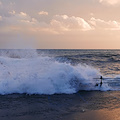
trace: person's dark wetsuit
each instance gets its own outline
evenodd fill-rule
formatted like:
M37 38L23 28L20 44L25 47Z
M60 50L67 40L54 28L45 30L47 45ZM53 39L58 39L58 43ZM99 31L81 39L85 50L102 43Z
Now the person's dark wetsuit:
M100 87L101 87L103 83L102 81L103 77L101 75L100 80L101 78Z

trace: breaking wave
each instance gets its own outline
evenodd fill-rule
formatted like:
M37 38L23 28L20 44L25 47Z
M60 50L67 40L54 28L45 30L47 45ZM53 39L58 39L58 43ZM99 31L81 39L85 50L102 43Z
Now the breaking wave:
M0 53L0 94L24 93L29 94L63 94L61 93L70 94L75 93L79 91L80 90L101 90L103 91L110 90L110 87L105 84L101 87L95 87L96 81L92 78L95 78L101 75L99 71L91 66L90 66L83 64L78 64L74 66L68 63L62 63L58 61L57 61L53 58L45 56L44 57L39 55L38 55L36 50L1 50Z

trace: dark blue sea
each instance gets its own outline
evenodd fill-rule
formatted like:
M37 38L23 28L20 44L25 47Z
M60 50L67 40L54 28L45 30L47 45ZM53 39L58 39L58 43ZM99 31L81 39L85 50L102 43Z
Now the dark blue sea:
M44 50L38 49L37 50L31 49L20 49L16 50L12 49L1 49L0 52L0 120L34 120L32 119L39 120L98 120L120 120L120 57L120 50L89 50L67 49L48 49ZM102 75L102 85L100 84L101 80L100 78Z

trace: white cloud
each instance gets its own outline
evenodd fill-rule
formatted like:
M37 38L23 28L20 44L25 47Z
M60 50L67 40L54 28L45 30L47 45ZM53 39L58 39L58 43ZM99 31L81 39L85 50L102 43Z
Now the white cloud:
M37 14L42 15L48 15L48 12L44 11L41 11Z
M116 21L105 21L101 19L97 19L93 17L92 17L89 22L97 29L110 30L120 30L120 23Z
M41 22L34 18L23 12L17 13L14 11L13 11L9 14L15 14L7 17L4 17L0 16L0 21L3 21L2 26L3 27L0 31L5 32L9 32L16 31L26 33L24 32L33 33L38 33L36 34L42 33L59 34L63 34L67 32L71 32L71 31L75 33L76 32L82 31L97 30L120 30L120 23L116 21L106 21L101 19L97 19L93 17L88 21L85 21L83 18L79 17L63 15L57 15L53 17L49 23Z
M25 16L27 16L27 14L23 12L20 12L20 15Z
M19 25L25 25L29 26L33 25L38 24L38 21L34 18L33 18L27 14L23 12L18 13L20 14L13 14L15 15L11 17L10 20L7 21L11 21L11 24L16 24L17 23Z
M4 33L8 32L7 33L11 32L10 33L14 32L18 32L18 33L20 32L27 33L25 32L33 34L35 33L46 32L52 33L50 32L54 33L50 27L50 25L45 23L46 22L40 22L36 19L23 12L18 13L20 14L16 13L14 15L6 17L3 17L4 21L1 27L0 32ZM1 18L2 20L2 17Z
M115 5L120 4L120 0L99 0L99 2L104 4Z
M70 17L66 15L56 15L51 21L51 25L55 30L64 31L80 30L83 31L92 30L91 26L82 18L73 16L71 17Z
M30 16L23 12L17 13L14 11L8 13L13 14L13 16L8 17L4 17L4 19L6 22L7 23L9 24L7 25L17 25L21 24L21 21L31 21L32 18Z
M70 17L66 15L58 15L54 16L52 20L51 19L50 23L41 22L34 18L23 12L20 12L19 14L13 11L10 13L13 14L14 12L14 15L8 17L4 17L4 21L3 26L4 24L4 29L0 29L5 32L6 30L8 33L8 30L12 32L13 31L20 31L21 33L21 31L25 32L23 31L38 33L43 32L53 34L62 34L66 32L67 31L86 31L94 29L82 18L73 16L71 17Z

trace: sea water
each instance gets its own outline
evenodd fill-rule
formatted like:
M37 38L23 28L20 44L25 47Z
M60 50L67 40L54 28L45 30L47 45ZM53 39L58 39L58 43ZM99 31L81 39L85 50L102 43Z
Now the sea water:
M68 119L72 120L79 116L74 116L74 114L80 113L84 113L87 111L99 110L103 109L107 109L109 110L119 108L120 101L120 97L119 93L120 89L120 50L39 50L34 50L0 50L0 120L6 120L8 119L15 120L17 119L30 120L34 119L39 120L45 119L54 120ZM100 84L100 76L103 76L103 83L101 87L100 85L96 86L96 83Z
M99 90L103 91L110 90L119 90L118 86L120 83L119 75L120 71L120 51L118 50L0 50L0 94L24 93L31 94L55 94L55 93L59 94L63 93L68 94L76 93L80 90ZM103 78L113 78L111 79L105 79L102 87L95 87L95 84L100 82L100 80L94 78L100 78L100 76L103 76Z

